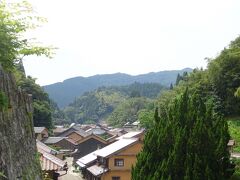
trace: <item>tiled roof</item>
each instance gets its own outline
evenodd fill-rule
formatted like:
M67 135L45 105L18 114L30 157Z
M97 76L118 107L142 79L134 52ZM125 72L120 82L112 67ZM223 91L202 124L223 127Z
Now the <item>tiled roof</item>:
M110 130L107 132L113 135L117 135L120 136L127 133L127 131L121 128L115 128Z
M67 137L49 137L43 141L45 142L43 143L48 144L54 144L66 138Z
M52 155L41 150L38 150L39 153L41 153L40 162L42 170L59 170L63 167L65 163L63 161L56 157Z
M37 139L37 143L36 144L38 149L40 149L50 154L58 154L59 152L51 148L38 140Z
M84 133L82 129L82 131L77 130L79 131L74 131L74 132L83 137L86 137L91 134L85 132Z
M90 134L84 131L84 130L77 126L72 127L75 129L77 133L84 137L88 136Z
M43 141L45 142L43 143L48 144L55 144L65 139L67 141L75 145L77 145L74 140L71 139L67 137L49 137Z
M59 138L61 136L62 137L66 137L71 134L71 133L76 132L83 137L85 137L89 135L90 134L84 131L84 130L77 126L72 126L74 127L71 127L62 132L63 133L58 134Z
M77 143L73 140L70 138L66 138L64 139L75 145L77 145Z
M38 134L42 133L46 128L44 127L34 127L34 132Z
M96 152L100 150L97 150L93 152L88 154L88 155L85 156L79 159L78 159L76 163L81 167L84 167L90 163L96 160L97 159Z
M86 169L94 175L94 176L98 176L104 173L105 171L106 173L108 169L102 167L100 166L94 165L88 168Z
M95 153L97 156L106 157L110 156L110 155L115 153L129 146L130 145L136 144L134 143L138 141L138 138L126 138L128 139L122 138L124 139L121 139L101 149L100 149Z
M40 162L42 170L59 170L63 167L65 163L60 159L51 154L51 153L53 149L45 145L39 141L37 141L37 149L40 154L41 154L40 158Z
M95 127L97 128L92 128L87 130L86 132L95 134L96 135L101 135L107 132L105 131L107 130L101 129L103 128Z
M131 131L133 132L129 132L117 138L118 139L128 138L132 138L137 137L143 133L145 131Z
M106 141L106 140L99 136L94 134L90 134L90 135L76 142L78 144L80 144L84 142L89 140L90 139L96 139L96 140L101 142L105 144L109 143Z
M67 128L61 127L55 127L57 128L53 129L53 133L61 133L65 131L66 129L67 131Z

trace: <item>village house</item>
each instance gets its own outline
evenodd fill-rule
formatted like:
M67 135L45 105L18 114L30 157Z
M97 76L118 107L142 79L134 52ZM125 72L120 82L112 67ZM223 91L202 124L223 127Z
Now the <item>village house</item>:
M49 137L42 142L46 144L47 145L49 145L56 148L57 149L61 150L62 151L74 151L76 149L76 145L77 145L73 140L67 137Z
M48 136L48 132L47 128L43 127L34 127L35 137L37 139L40 141L43 140L43 139L48 137L49 135Z
M74 125L62 132L57 135L59 137L68 137L72 139L73 141L78 142L92 134L96 135L100 137L101 137L106 140L109 139L116 137L114 134L110 133L108 129L106 127L102 127L101 125Z
M118 140L123 139L126 138L124 139L131 138L139 138L142 142L144 138L144 135L145 131L143 130L139 131L132 131L125 134L115 139Z
M61 152L54 149L50 147L38 140L36 140L37 149L43 150L44 151L57 157L60 159L63 159L64 153Z
M83 173L84 174L86 174L86 168L87 168L95 164L97 159L97 157L96 152L100 150L98 148L97 150L92 152L81 158L77 160L76 164L79 166Z
M75 162L80 158L98 149L105 147L108 143L106 140L94 134L90 134L90 135L81 140L76 142L76 148L78 149L76 153L73 154L74 159L74 163Z
M117 136L115 135L120 136L121 136L129 132L127 131L122 128L115 128L108 131L110 134Z
M118 138L117 137L117 141L101 149L92 152L85 156L81 158L76 162L79 166L81 168L82 172L86 179L91 180L130 180L131 178L131 170L132 166L136 163L136 156L141 150L143 145L144 131L138 131L136 132L130 132Z
M140 127L140 122L138 121L136 121L132 123L128 122L124 124L123 128L126 129L131 130L135 129L139 129Z
M71 127L62 132L57 135L59 137L69 137L69 136L73 138L74 139L81 139L89 135L90 133L85 132L82 128L81 130L81 127L77 126L72 126L74 127Z
M55 128L53 130L53 136L57 136L68 129L69 128L65 128L62 126L55 126Z
M51 148L37 140L36 145L37 143L37 149L40 156L40 161L41 167L43 174L44 175L45 175L49 178L53 178L55 172L61 170L64 166L65 163L60 159L56 156L59 155L59 152Z
M75 142L77 142L81 140L86 137L86 134L84 134L79 131L72 131L74 132L69 132L67 136L67 137L71 139Z

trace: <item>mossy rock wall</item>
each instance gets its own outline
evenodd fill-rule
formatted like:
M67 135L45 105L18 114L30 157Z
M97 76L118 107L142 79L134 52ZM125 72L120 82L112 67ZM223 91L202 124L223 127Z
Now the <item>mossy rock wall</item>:
M33 110L31 100L31 96L21 91L21 89L17 87L14 77L11 73L4 72L0 65L0 95L1 93L0 102L0 173L5 175L8 180L41 180L41 171L39 161L37 158L36 144L34 132L33 127L32 112ZM7 179L0 175L0 179Z

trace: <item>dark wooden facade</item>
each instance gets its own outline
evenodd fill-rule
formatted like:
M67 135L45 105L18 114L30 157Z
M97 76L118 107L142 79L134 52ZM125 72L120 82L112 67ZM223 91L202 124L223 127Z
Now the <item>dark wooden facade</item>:
M76 147L78 150L73 156L74 158L74 162L75 162L80 158L98 149L105 147L107 144L108 143L103 141L96 139L98 138L91 137L86 140L79 143Z

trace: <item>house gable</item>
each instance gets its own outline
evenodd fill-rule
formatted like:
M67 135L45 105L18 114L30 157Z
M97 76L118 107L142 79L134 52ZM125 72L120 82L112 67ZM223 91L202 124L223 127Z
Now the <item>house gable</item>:
M107 144L108 142L102 138L96 135L92 134L76 142L78 144L80 144L90 139L94 139L104 144Z
M94 136L95 137L90 137L82 140L76 147L78 150L73 156L74 157L74 161L76 161L80 158L98 149L105 147L107 145L105 141L100 140Z
M82 140L84 137L78 133L74 131L75 132L70 133L67 137L68 137L74 141L76 142Z

